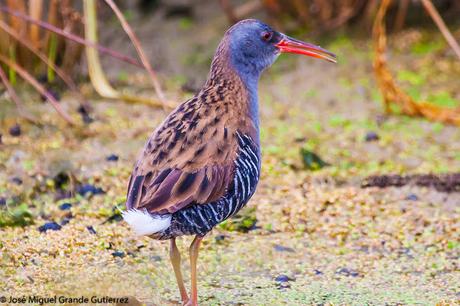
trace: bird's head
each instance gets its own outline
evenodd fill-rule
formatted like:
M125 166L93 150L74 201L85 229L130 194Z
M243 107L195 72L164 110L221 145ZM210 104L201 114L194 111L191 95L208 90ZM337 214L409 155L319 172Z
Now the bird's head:
M224 39L227 40L230 53L229 54L232 63L239 72L259 75L263 70L271 65L276 59L280 53L295 53L322 59L336 63L336 56L332 53L318 46L297 40L274 30L269 26L255 19L249 19L238 22L227 31Z

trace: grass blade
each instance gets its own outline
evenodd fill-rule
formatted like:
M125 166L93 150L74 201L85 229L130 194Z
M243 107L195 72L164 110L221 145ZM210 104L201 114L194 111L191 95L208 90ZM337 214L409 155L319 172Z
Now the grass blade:
M89 75L94 88L101 96L109 98L120 98L120 94L111 86L106 77L103 71L99 58L98 52L93 48L86 47L87 64ZM93 43L97 43L97 27L96 4L93 0L83 0L84 8L85 24L85 38Z
M59 0L51 0L49 1L48 10L47 23L51 26L58 28L57 25L58 2L58 1ZM45 35L45 37L43 43L44 48L49 48L50 42L50 38L53 32L47 31ZM36 19L34 20L38 20L40 19ZM38 23L37 26L39 26Z
M86 47L87 60L88 64L88 69L93 86L100 95L104 97L121 99L130 103L140 103L149 105L173 108L174 106L168 102L164 102L141 97L134 96L121 93L114 89L109 83L105 75L99 60L99 56L96 50L93 48ZM88 40L94 43L97 43L97 28L96 5L95 0L84 0L85 30L85 35Z
M158 96L162 102L166 101L164 94L158 81L157 77L150 64L137 37L127 22L124 16L121 12L116 5L113 0L104 0L109 5L116 15L122 26L124 30L129 37L135 47L138 54L145 68L148 72L153 86Z
M0 5L0 11L4 12L26 21L37 25L47 30L57 34L75 42L97 49L99 52L103 53L138 67L145 68L139 61L128 56L120 53L116 51L92 42L74 34L67 32L48 23L43 21L34 19L20 12L11 9L5 6Z
M36 89L41 95L45 96L61 117L71 125L75 125L73 121L70 117L61 107L58 102L39 82L23 68L17 64L6 57L0 54L0 60L8 66L13 68L22 78Z
M8 92L11 99L16 105L19 114L23 117L29 121L33 123L37 123L36 119L26 112L22 101L16 92L11 84L8 80L8 78L5 72L0 65L0 80L4 85L5 87Z
M61 78L64 82L70 89L73 92L77 95L79 99L82 104L86 104L87 103L78 88L75 82L60 68L54 64L54 62L49 61L48 57L42 52L38 49L33 46L32 42L26 39L21 39L19 35L10 27L6 23L0 19L0 29L9 35L27 48L33 53L40 59Z
M16 44L11 44L8 49L8 53L12 61L16 62ZM9 67L9 79L11 83L15 85L16 83L16 71L11 67Z
M0 30L0 53L5 54L7 55L10 44L10 38L8 34L3 31ZM0 19L1 21L5 21L5 18L2 12L0 12Z
M29 70L33 65L30 57L30 53L26 50L19 48L15 48L14 51L15 55L14 60L21 65ZM9 16L10 18L10 24L12 28L14 28L17 33L20 33L21 37L24 38L28 37L28 32L27 23L23 20L19 18L13 16ZM7 0L7 5L12 9L22 14L27 14L26 3L24 0ZM12 45L16 45L15 41Z
M26 35L26 23L21 18L17 18L17 16L10 16L10 23L13 28L22 35ZM19 1L13 0L7 0L7 7L22 14L26 13L25 12L25 4L23 0L17 0Z
M0 65L0 79L4 85L9 94L11 98L15 103L16 104L18 109L24 109L22 101L16 93L11 84L8 80L8 77Z
M43 0L29 0L29 15L30 17L38 20L41 19L43 7ZM35 48L40 48L40 29L41 28L36 25L32 24L29 27L29 34L30 40Z
M57 46L58 42L57 37L54 33L50 36L50 41L48 55L48 61L54 65L55 61L56 61L57 51ZM47 74L47 78L49 82L53 82L54 80L54 71L51 67L51 65L48 65Z
M433 20L450 46L458 57L460 60L460 47L458 43L455 39L455 38L449 30L442 18L439 14L432 2L429 0L421 0L422 4Z
M374 71L379 89L383 97L384 104L387 112L390 113L391 109L390 105L394 103L401 108L402 113L411 116L421 116L430 120L443 122L460 126L460 108L453 109L439 106L423 101L416 101L410 96L395 82L387 63L387 59L385 55L387 46L387 42L385 22L385 17L390 4L392 0L382 0L375 19L373 29L374 51L375 51L374 60Z

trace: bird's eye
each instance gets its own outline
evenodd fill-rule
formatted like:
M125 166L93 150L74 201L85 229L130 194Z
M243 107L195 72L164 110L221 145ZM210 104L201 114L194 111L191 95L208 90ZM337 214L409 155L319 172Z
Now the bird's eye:
M262 33L262 39L265 41L269 41L272 37L273 33L272 35L272 32L271 32L266 31Z

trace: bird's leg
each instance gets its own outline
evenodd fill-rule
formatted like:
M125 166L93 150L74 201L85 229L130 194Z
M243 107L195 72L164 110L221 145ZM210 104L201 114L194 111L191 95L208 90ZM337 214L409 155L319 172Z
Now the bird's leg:
M181 271L181 256L176 244L176 240L177 239L173 238L170 241L170 258L174 271L176 278L177 283L180 291L181 298L183 303L186 303L188 300L188 296L185 288Z
M190 254L191 274L191 297L188 303L187 302L187 306L197 306L198 304L197 283L197 263L198 255L200 244L203 238L203 236L201 236L197 235L190 246L190 251L189 249Z

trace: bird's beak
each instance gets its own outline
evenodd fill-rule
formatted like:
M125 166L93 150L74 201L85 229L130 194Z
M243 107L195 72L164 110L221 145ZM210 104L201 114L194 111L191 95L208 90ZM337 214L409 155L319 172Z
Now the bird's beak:
M279 49L281 53L293 53L305 55L326 60L330 62L337 63L336 55L331 52L324 49L318 46L295 39L290 37L284 34L282 38L275 46Z

